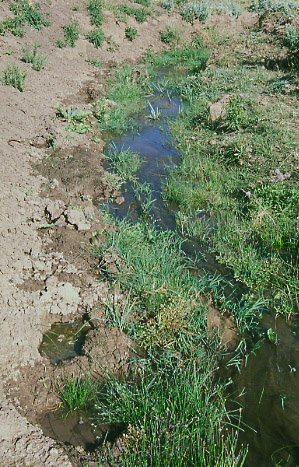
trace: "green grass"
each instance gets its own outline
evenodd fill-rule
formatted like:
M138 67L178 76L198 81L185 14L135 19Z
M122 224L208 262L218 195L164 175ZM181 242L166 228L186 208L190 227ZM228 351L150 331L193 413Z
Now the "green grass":
M126 131L136 129L136 124L131 116L137 111L140 110L146 106L146 97L152 90L150 82L152 76L150 67L144 68L140 68L137 78L131 66L127 65L115 71L113 78L108 81L107 91L105 98L99 99L94 105L94 115L98 121L99 127L102 131L110 131L121 134Z
M104 450L102 461L109 461L113 465L123 465L174 466L178 465L229 466L242 466L246 454L236 448L237 434L231 431L230 426L234 425L237 433L239 424L239 413L226 413L224 395L224 386L217 382L216 372L217 358L220 349L216 340L207 334L206 321L207 310L201 297L212 295L224 313L229 309L240 317L239 324L244 329L257 313L259 305L255 303L241 302L233 304L224 298L223 288L227 282L219 277L203 274L196 276L189 273L192 263L183 253L179 237L170 231L157 231L150 220L132 225L125 221L116 221L116 229L106 234L106 238L93 253L100 258L100 271L106 276L105 263L107 256L113 255L116 260L118 272L107 275L111 284L117 283L123 291L130 290L124 304L116 307L108 301L106 308L107 323L124 331L146 351L146 358L134 360L128 376L121 380L109 375L99 387L95 405L99 422L120 423L127 427L120 455L116 459L112 450Z
M58 396L61 404L61 408L64 412L71 413L75 411L85 411L89 409L93 404L96 396L96 383L89 378L88 377L82 378L73 374L63 382L58 383L55 389Z
M35 43L32 50L31 50L29 45L27 44L25 49L23 49L22 61L26 63L32 63L32 67L34 70L39 71L43 68L47 58L47 56L37 52L40 47L39 43Z
M269 83L278 73L257 68L249 70L241 65L235 65L228 68L215 67L208 69L199 76L178 80L176 89L190 104L171 127L177 145L183 155L181 164L172 169L164 189L164 199L176 204L180 210L177 217L178 225L185 235L204 242L211 251L215 252L219 260L233 269L236 279L244 281L256 295L263 295L265 289L272 292L271 303L278 312L291 313L298 308L298 277L296 271L298 264L299 235L297 226L299 205L298 188L298 178L295 168L297 130L289 122L298 109L288 102L288 95L279 94L279 89L267 99L267 104L259 105L261 93L269 93ZM211 119L210 106L229 93L230 97L225 105L225 113L215 120ZM205 212L205 217L197 216L196 212ZM278 98L283 103L278 111Z
M243 466L244 452L236 453L236 436L229 433L227 429L230 418L226 411L221 386L214 383L214 361L207 364L205 352L196 349L186 357L184 346L179 346L177 352L166 351L161 355L151 354L153 366L148 362L139 364L137 373L123 382L108 378L100 389L100 396L96 403L99 421L124 423L127 427L125 447L116 461L108 453L102 457L110 460L110 465L139 466L156 466L173 467L191 465L228 467L229 466Z
M182 66L188 71L193 74L200 73L206 66L210 53L207 49L203 48L196 42L186 45L182 48L176 48L170 51L166 51L159 55L154 54L150 49L146 55L146 60L154 65L158 67L165 66Z
M8 64L6 69L3 70L0 77L2 86L3 85L7 85L12 86L16 88L20 91L24 91L25 85L25 80L27 75L26 71L21 70L17 64Z

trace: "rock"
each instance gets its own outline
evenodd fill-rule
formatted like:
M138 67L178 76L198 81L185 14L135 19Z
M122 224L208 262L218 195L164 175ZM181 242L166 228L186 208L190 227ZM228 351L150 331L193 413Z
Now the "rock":
M230 99L230 95L225 95L218 102L209 105L210 117L210 118L212 122L216 122L224 118L226 114L228 104Z
M51 221L55 221L63 214L65 210L65 206L63 202L59 200L55 201L53 201L51 200L47 205L45 209L45 214L49 217Z
M65 214L66 218L66 221L70 224L74 226L80 231L86 231L90 230L91 226L90 222L87 221L82 210L81 209L79 210L76 209L72 210L67 210Z
M225 316L221 314L218 310L214 308L210 305L208 305L207 324L209 334L212 335L214 332L219 337L222 343L227 349L231 351L235 349L238 344L240 339L238 333L238 329L235 322L234 318L231 316Z
M125 198L122 196L120 196L115 199L115 204L120 205L124 203L125 202Z

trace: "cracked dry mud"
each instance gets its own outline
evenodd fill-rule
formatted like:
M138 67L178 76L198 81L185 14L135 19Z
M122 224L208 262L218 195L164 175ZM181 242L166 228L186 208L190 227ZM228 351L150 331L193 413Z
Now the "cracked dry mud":
M107 228L92 201L109 197L121 199L119 192L112 192L106 183L102 163L104 142L91 143L87 136L74 134L74 139L69 139L70 133L64 132L60 121L55 118L55 106L87 104L89 97L101 94L101 88L109 72L108 67L96 72L86 60L90 58L99 60L103 65L137 61L149 46L161 51L160 32L165 30L168 18L164 11L141 25L131 18L127 24L138 28L138 35L133 45L125 39L124 29L127 25L117 22L110 12L104 11L104 33L118 45L113 52L107 47L95 50L85 37L92 27L84 4L75 12L76 1L62 2L54 1L40 1L42 13L49 13L51 26L40 31L26 29L25 38L18 38L8 34L0 37L1 69L11 62L19 63L25 43L38 42L47 58L46 67L39 72L32 70L30 64L21 64L28 72L25 90L21 92L11 86L0 86L1 139L0 144L1 177L0 200L0 313L1 327L0 350L1 375L0 382L0 466L11 467L67 467L80 464L80 458L52 439L45 436L38 423L39 418L57 403L50 384L44 384L45 378L50 381L73 370L97 372L98 368L91 363L98 359L114 371L124 367L131 343L117 330L106 330L98 324L90 333L86 343L85 354L55 369L38 351L43 334L53 322L66 322L76 316L87 314L100 324L103 317L103 306L108 292L107 283L98 280L93 268L95 260L89 253L94 231L99 235ZM61 27L75 18L80 22L81 34L75 48L58 49L55 42L61 35ZM6 18L9 13L9 1L0 3L0 19ZM53 133L57 135L55 150L47 149L47 142ZM197 28L184 24L184 33L188 38ZM111 290L116 300L123 299L118 290ZM49 223L55 223L55 228L42 228ZM172 25L181 20L172 16Z

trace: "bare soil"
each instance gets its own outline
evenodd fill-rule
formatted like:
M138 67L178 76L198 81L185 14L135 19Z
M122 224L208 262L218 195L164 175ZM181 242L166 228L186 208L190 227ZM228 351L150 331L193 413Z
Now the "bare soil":
M86 38L86 34L92 29L86 7L74 0L63 2L41 0L41 11L49 14L50 26L40 31L27 29L25 37L18 38L8 34L0 37L1 70L9 63L17 63L28 72L25 90L21 92L11 86L0 86L0 110L1 128L0 155L2 179L0 190L0 278L1 282L0 309L1 330L0 349L1 376L0 381L0 466L61 467L81 465L82 455L44 435L38 423L43 414L58 406L53 389L54 381L70 373L76 368L78 373L99 373L97 362L115 372L124 371L132 343L116 329L106 329L102 323L104 319L103 308L108 293L113 295L116 301L123 298L118 290L109 290L104 278L99 276L96 259L90 254L95 236L99 240L103 232L111 227L105 225L96 204L98 200L120 197L120 193L109 190L102 165L104 141L92 143L86 135L71 134L63 130L61 121L55 118L55 107L65 105L86 106L91 96L100 95L111 65L138 61L149 46L158 52L163 49L159 34L170 24L181 27L185 37L189 38L201 28L200 24L188 25L175 16L170 17L157 6L157 14L141 24L130 18L127 24L117 21L111 12L104 11L104 32L111 40L100 49L95 49ZM96 325L88 335L83 355L59 366L54 366L37 351L43 334L53 322L63 322L87 313ZM25 43L32 44L36 41L41 45L41 51L48 56L45 68L38 72L20 61ZM81 33L75 47L57 48L56 41L63 36L62 26L70 23L74 19L79 21ZM241 18L234 22L225 18L224 28L242 29L245 20ZM138 37L132 42L125 39L126 26L137 27ZM0 21L9 15L9 0L0 3ZM87 59L98 59L104 66L99 72L88 63ZM48 148L48 144L55 133L55 149ZM211 24L220 24L221 20L216 18ZM54 228L44 226L55 222Z

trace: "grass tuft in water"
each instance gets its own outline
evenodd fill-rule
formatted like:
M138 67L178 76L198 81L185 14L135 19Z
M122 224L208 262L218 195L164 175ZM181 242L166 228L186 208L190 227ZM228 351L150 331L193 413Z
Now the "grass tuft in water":
M106 160L108 160L112 171L116 173L123 181L127 181L131 183L135 183L137 179L136 176L142 162L142 161L139 155L123 148L123 146L119 151L116 146L113 142L108 148L106 155Z

